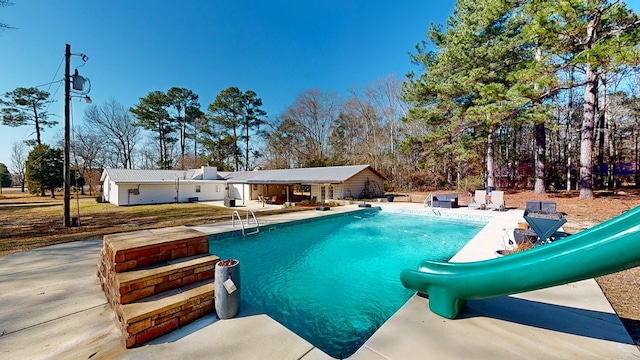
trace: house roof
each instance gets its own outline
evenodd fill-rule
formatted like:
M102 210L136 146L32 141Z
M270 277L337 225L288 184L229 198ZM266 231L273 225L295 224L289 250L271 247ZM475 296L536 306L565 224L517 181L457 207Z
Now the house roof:
M359 165L355 166L341 166L272 170L225 172L217 173L217 180L226 180L231 183L268 184L319 184L342 183L361 172L367 169L384 179L382 175L368 165ZM179 170L154 170L120 169L109 168L104 170L100 181L104 181L107 176L113 181L117 183L162 183L173 182L178 179L187 181L196 180L203 181L203 169Z
M289 184L293 183L306 184L319 184L342 183L368 168L377 175L384 179L384 177L368 165L358 165L356 166L344 166L322 167L273 170L250 171L234 172L227 175L225 179L232 183L269 184Z

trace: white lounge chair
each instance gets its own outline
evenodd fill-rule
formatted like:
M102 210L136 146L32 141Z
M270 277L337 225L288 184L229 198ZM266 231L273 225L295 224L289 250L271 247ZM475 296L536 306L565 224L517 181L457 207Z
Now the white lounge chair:
M487 202L486 207L488 209L495 209L500 211L504 211L505 209L504 192L502 191L495 191L495 190L491 192L490 198Z
M486 191L484 190L477 190L476 189L474 198L472 198L470 203L468 205L469 208L478 209L482 209L482 210L486 209Z

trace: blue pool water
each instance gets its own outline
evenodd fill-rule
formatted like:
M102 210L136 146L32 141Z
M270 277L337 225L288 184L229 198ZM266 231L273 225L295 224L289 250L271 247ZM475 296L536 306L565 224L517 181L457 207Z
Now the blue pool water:
M399 277L401 270L416 267L421 260L448 260L464 246L485 224L480 222L463 221L373 210L368 210L292 225L279 225L261 228L259 235L239 236L210 240L210 252L219 255L221 259L234 258L240 260L241 282L241 298L260 311L267 314L333 357L344 358L352 354L396 311L409 299L413 292L403 287Z

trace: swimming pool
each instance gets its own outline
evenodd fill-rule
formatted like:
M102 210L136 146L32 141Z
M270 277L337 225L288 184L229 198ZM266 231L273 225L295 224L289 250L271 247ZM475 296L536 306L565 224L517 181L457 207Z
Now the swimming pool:
M375 210L366 210L322 218L318 220L262 227L259 234L244 237L236 236L223 238L211 237L209 250L222 258L236 258L241 262L242 300L275 319L331 356L338 358L347 357L357 350L387 319L405 303L414 292L402 286L398 275L402 269L415 267L422 260L448 260L484 226L485 222L455 220Z

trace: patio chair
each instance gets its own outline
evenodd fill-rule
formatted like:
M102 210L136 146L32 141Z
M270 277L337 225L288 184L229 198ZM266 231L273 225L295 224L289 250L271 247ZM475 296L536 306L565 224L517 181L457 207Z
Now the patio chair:
M270 203L272 204L276 204L277 198L277 196L273 195L275 196L271 196L271 198Z
M491 193L490 200L487 201L486 208L489 209L495 209L501 211L505 210L504 193L503 191L492 191Z
M481 209L482 210L486 209L486 191L484 190L477 190L476 189L474 198L471 199L471 201L468 205L469 208L477 209Z

